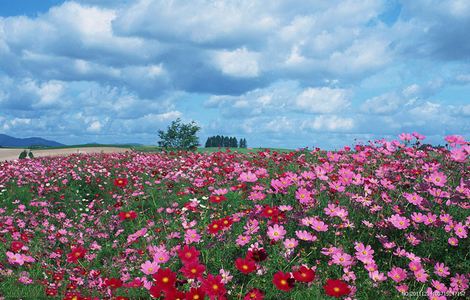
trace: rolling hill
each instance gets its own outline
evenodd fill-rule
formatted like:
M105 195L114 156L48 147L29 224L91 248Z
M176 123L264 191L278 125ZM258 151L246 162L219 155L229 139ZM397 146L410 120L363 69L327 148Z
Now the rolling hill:
M55 141L48 140L41 138L37 137L23 138L16 138L8 135L2 134L0 134L0 146L3 147L22 147L41 146L45 147L54 146L63 146L64 144L59 143Z

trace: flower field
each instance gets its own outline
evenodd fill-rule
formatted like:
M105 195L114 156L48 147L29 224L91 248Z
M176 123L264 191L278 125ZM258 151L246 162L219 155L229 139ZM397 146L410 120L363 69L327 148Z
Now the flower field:
M447 148L419 147L420 134L402 134L397 141L378 141L333 152L304 149L284 154L269 150L242 154L228 151L208 153L184 152L92 154L42 158L0 163L0 295L6 298L111 299L332 299L398 299L419 296L424 299L466 299L470 275L470 244L468 240L470 184L468 157L470 145L460 136L446 136Z

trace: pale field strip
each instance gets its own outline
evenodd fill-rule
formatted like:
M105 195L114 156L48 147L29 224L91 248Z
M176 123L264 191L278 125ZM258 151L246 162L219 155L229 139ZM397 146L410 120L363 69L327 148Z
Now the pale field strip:
M128 148L110 147L86 147L82 148L77 148L55 149L44 149L32 150L34 157L53 156L57 156L75 154L80 154L89 153L87 154L96 153L119 153L128 151L132 151ZM22 151L28 149L22 149L20 148L16 149L4 148L0 148L0 161L10 161L18 159L19 156Z

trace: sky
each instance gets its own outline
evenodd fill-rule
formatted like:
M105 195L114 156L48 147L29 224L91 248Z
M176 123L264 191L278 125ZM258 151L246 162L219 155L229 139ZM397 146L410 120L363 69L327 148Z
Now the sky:
M0 0L0 132L18 137L40 136L68 144L95 142L156 144L158 131L177 118L187 122L194 120L201 126L200 141L203 145L208 136L219 134L246 138L249 147L276 147L280 148L317 147L332 149L383 138L394 138L403 132L417 132L426 135L428 143L443 144L443 136L451 134L470 135L470 0L363 0L310 0L242 0L224 1L192 0L83 0L69 1L47 0Z

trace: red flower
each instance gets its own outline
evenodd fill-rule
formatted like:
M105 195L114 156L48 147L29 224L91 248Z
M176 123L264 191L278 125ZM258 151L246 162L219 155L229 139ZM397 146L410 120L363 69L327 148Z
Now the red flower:
M150 286L149 293L152 298L160 298L162 290L161 292L161 290L158 286L153 285L151 288Z
M137 213L134 211L130 211L128 212L121 212L118 214L120 219L121 219L121 221L127 220L128 219L132 220L136 218L137 217Z
M237 269L241 272L245 274L248 274L256 270L256 266L254 262L254 261L251 260L246 258L237 258L235 262L235 265Z
M219 220L215 220L208 226L208 230L210 234L216 234L221 230L223 229L223 225Z
M126 178L116 178L114 181L114 185L118 187L123 188L128 184L128 179Z
M298 281L307 283L313 281L315 277L315 272L311 269L307 267L303 266L301 266L297 271L293 272L293 277Z
M62 299L65 300L83 300L83 296L82 298L79 293L69 293Z
M245 295L244 300L262 300L264 299L264 295L259 289L253 288Z
M340 297L346 295L348 295L351 291L348 285L343 281L342 280L328 279L326 283L323 287L327 295L335 297Z
M129 300L129 298L122 296L117 296L117 297L113 299L117 300Z
M10 247L11 251L15 252L19 252L22 248L25 245L22 242L18 241L14 241L12 242Z
M279 214L279 210L275 207L271 207L267 205L266 205L263 210L261 214L262 217L271 218L278 215Z
M51 296L52 297L57 296L58 292L58 289L56 288L50 287L46 287L45 292L45 293L47 296Z
M257 249L249 250L246 257L248 259L250 259L256 262L260 262L266 260L267 256L268 256L266 252L262 247L261 249Z
M193 261L193 262L186 263L180 270L181 272L186 278L191 279L195 279L201 276L202 274L205 270L205 266L201 264L197 261Z
M182 249L178 250L178 255L181 260L183 263L184 264L191 262L198 261L200 252L194 247L190 247L187 245L185 245Z
M105 285L113 289L121 287L123 284L123 282L118 278L110 278L105 280Z
M164 300L184 300L185 298L185 293L180 291L176 289L173 289L166 292L165 293Z
M230 217L227 217L222 219L221 218L220 222L224 228L229 228L233 223L232 219Z
M87 250L81 246L76 247L72 248L72 252L67 255L67 262L77 262L77 260L83 258L87 252Z
M205 298L205 294L203 290L200 288L192 288L186 293L185 298L187 300L202 300Z
M154 280L155 285L158 291L167 291L173 289L176 281L176 274L169 269L170 268L166 268L164 269L159 269L158 272L152 275Z
M212 195L211 197L210 195L209 201L212 203L219 203L226 200L227 198L225 196L221 195Z
M224 296L226 292L225 286L222 282L222 278L220 275L214 276L211 274L209 274L206 279L205 278L202 282L201 288L211 299L217 297Z
M283 291L287 291L291 290L294 286L293 281L293 279L291 278L289 273L283 273L282 271L278 271L280 272L275 273L272 281L276 288Z

